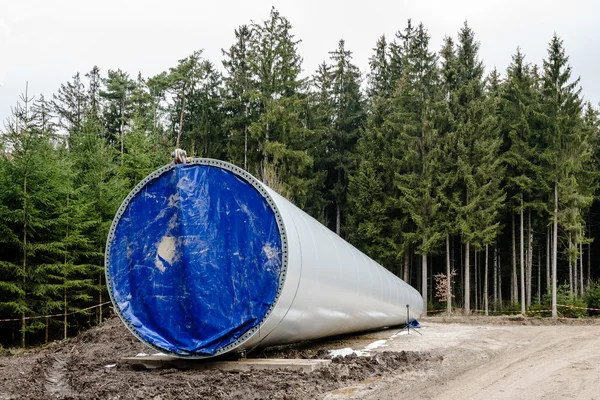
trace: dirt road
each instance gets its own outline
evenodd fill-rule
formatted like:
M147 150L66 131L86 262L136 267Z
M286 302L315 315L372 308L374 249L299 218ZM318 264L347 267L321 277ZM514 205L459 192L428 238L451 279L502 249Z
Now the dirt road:
M385 350L399 350L409 346L414 350L427 350L443 354L444 360L440 369L436 371L423 371L421 384L411 384L410 391L416 399L560 399L571 398L580 400L589 399L600 399L600 326L529 326L509 325L503 326L487 325L483 326L447 325L435 323L424 323L423 336L411 335L410 339L401 341L391 341ZM403 377L383 383L368 393L360 393L355 397L373 399L396 399L406 394L407 386Z

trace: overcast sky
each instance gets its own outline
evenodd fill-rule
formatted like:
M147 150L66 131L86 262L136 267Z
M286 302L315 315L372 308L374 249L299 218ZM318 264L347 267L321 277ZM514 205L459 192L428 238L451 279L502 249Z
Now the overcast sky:
M269 17L270 6L275 6L292 24L295 37L302 40L299 50L304 59L304 74L311 74L336 46L340 38L346 39L347 48L354 52L354 61L365 74L377 38L383 34L389 38L405 27L408 17L416 23L423 22L431 37L431 49L438 51L445 35L455 36L466 18L481 45L480 56L489 72L495 65L501 72L506 69L516 48L520 46L528 62L540 64L546 55L547 45L555 31L562 38L575 76L581 76L584 97L596 105L600 100L600 22L600 3L591 0L553 1L446 1L424 0L402 1L334 1L318 0L290 1L241 0L219 1L179 0L160 1L156 0L0 0L0 121L4 121L29 80L30 94L49 96L78 71L84 74L97 64L105 75L107 70L121 68L135 77L139 71L146 77L166 70L197 49L204 49L204 56L221 68L221 49L229 47L234 41L234 29L251 21L259 22Z

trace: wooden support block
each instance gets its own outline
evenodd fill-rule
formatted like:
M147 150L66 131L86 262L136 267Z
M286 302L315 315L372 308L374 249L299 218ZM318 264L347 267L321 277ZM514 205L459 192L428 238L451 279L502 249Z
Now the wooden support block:
M165 355L147 355L149 356L129 357L125 357L121 360L129 364L136 365L140 365L148 369L152 369L166 367L173 367L179 369L195 369L199 370L216 369L231 372L248 372L254 370L267 370L284 369L309 373L321 368L329 364L332 360L314 359L243 359L235 361L211 361L203 360L183 359Z

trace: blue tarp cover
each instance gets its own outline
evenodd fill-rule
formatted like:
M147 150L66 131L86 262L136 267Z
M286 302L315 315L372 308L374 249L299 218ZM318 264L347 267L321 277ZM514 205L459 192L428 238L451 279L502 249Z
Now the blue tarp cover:
M273 210L255 187L231 172L217 167L195 164L181 164L151 181L132 199L118 222L111 244L107 268L113 297L124 318L128 320L142 339L169 352L184 355L212 355L221 348L233 342L250 329L260 323L276 297L281 271L281 239Z

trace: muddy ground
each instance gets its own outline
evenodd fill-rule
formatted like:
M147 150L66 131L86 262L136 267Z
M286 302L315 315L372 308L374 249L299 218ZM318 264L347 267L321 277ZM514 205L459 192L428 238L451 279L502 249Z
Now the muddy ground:
M0 399L42 399L46 398L79 399L191 399L204 398L227 399L367 399L392 399L404 397L408 389L419 398L452 398L459 393L461 398L542 398L523 396L523 391L508 391L516 380L518 387L527 390L529 384L521 379L526 375L531 383L542 382L548 387L555 377L563 382L569 379L568 373L576 373L579 384L595 383L600 363L600 320L561 320L491 317L436 317L424 319L419 334L391 329L289 346L282 346L247 355L251 357L286 358L327 358L328 350L348 348L366 351L366 355L338 357L327 367L309 374L284 370L243 373L167 369L145 370L123 363L120 358L142 352L153 353L130 334L116 317L72 339L52 343L46 347L21 351L4 351L0 358ZM538 371L535 365L552 366L550 375ZM571 360L574 349L580 348L579 360ZM562 392L554 390L544 397L553 398ZM487 392L478 391L480 387L490 387ZM482 382L480 376L486 376L490 382ZM528 368L539 372L528 374ZM473 392L465 397L465 389ZM580 376L589 373L590 379ZM576 388L570 387L570 395Z

